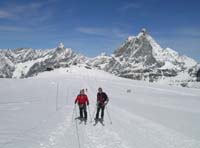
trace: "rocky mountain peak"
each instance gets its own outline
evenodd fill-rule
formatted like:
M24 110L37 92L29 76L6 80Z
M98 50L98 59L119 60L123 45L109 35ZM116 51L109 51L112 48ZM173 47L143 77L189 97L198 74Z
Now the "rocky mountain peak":
M122 59L124 58L131 63L143 63L143 65L148 65L157 64L157 62L153 55L153 47L151 43L151 39L149 35L147 33L146 29L142 29L138 36L134 37L135 36L128 37L128 38L122 45L122 46L115 51L114 54L116 57L120 57Z
M63 49L64 48L64 44L61 42L60 44L59 42L58 48L62 48Z
M196 61L186 56L180 54L172 49L168 48L162 48L156 41L148 32L144 27L137 36L129 36L123 43L120 47L116 49L111 57L103 58L105 57L98 57L94 60L91 63L97 67L104 70L115 74L119 76L139 80L146 80L151 82L160 81L163 79L169 79L165 81L170 81L171 78L178 79L183 79L179 76L184 74L184 79L191 79L191 78L197 70L193 67L196 67L197 63Z

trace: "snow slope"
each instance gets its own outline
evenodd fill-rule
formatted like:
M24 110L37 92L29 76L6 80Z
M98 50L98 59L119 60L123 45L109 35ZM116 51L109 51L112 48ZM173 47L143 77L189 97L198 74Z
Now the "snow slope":
M102 71L73 66L69 68L62 68L49 72L42 73L35 77L24 79L0 79L0 148L79 148L78 139L79 138L81 148L166 148L196 148L200 147L200 91L196 89L191 89L160 85L156 84L150 84L146 82L123 79ZM112 122L111 125L106 111L105 114L105 126L98 124L94 126L88 122L88 125L80 124L72 119L72 115L78 116L78 109L73 112L74 104L74 100L80 89L87 88L88 90L87 94L90 100L90 113L92 117L95 111L96 89L100 86L104 89L110 98L110 102L107 108L111 116ZM127 93L128 88L131 92Z

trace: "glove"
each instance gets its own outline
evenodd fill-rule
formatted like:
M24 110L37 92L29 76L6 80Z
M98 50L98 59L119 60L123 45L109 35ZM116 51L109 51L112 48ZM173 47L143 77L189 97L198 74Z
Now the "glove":
M89 106L89 103L87 103L87 106Z
M104 105L105 106L109 103L107 102L105 102Z

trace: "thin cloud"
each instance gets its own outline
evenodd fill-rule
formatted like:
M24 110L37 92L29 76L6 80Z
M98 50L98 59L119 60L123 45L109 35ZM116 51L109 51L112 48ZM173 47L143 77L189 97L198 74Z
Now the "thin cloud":
M0 27L0 31L12 32L15 31L27 31L28 29L23 27L9 26L5 26L1 25Z
M75 29L78 30L76 31L86 34L91 35L106 36L108 35L108 30L103 28L99 28L87 27L79 27Z
M22 5L13 5L13 4L6 7L0 9L4 9L0 11L0 18L14 19L19 18L24 15L30 14L33 13L33 12L38 10L41 6L39 3L30 3L32 4Z
M77 31L84 34L91 35L101 36L108 37L112 37L123 38L128 36L129 34L124 32L121 30L117 28L113 28L111 29L107 28L103 28L89 27L80 27L76 28L76 30Z
M39 10L38 9L42 8L43 4L41 3L29 3L31 4L23 5L17 5L13 6L16 8L12 10L12 12L19 13L29 12L30 13L31 12Z
M137 9L142 7L142 4L136 3L130 3L126 4L119 8L119 10L124 11L131 9Z
M117 37L121 38L125 38L129 36L130 36L130 34L122 31L122 30L115 28L113 29L112 30L113 34Z
M47 0L49 1L41 2L35 2L24 4L18 5L20 4L7 3L7 5L3 7L0 7L1 11L0 9L0 19L2 18L13 19L17 19L15 18L20 19L22 17L29 17L31 20L31 16L34 16L36 14L41 15L40 12L40 11L45 5L49 5L57 1L53 0Z
M4 26L0 25L0 31L3 32L13 31L18 31L37 30L41 28L46 29L43 27L47 25L46 21L47 22L52 18L53 14L54 11L52 11L50 5L58 1L54 0L46 0L48 1L38 2L34 2L23 4L11 3L7 3L4 7L2 6L0 6L0 19L5 19L13 21L13 25L11 26ZM47 6L49 7L44 7ZM42 28L41 26L42 23Z
M178 35L182 35L187 36L200 38L200 28L192 27L186 27L184 28L180 28L175 31Z
M9 12L2 10L0 10L0 18L10 18L14 15Z

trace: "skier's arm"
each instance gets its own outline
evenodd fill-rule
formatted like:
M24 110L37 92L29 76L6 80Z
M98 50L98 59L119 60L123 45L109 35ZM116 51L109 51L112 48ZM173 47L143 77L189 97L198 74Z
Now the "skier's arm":
M109 101L109 99L106 93L105 92L106 100L105 105L107 105Z

